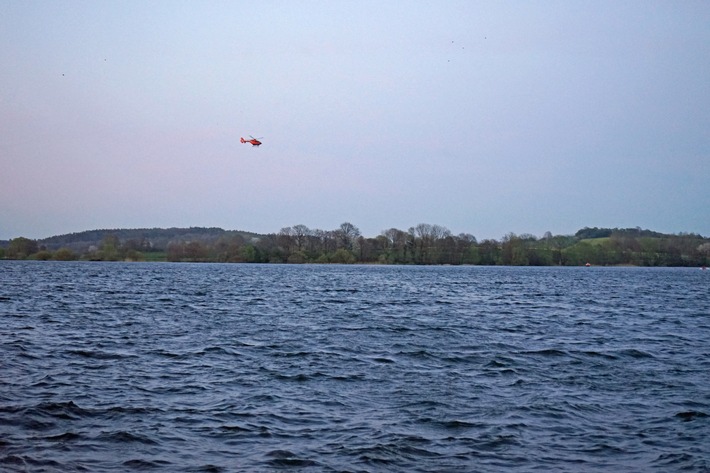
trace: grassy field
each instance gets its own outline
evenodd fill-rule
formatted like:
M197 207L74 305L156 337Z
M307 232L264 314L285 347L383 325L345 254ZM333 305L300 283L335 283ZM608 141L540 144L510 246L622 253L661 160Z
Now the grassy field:
M142 253L143 257L146 262L163 262L167 261L167 257L166 252L161 251L159 252L148 252Z

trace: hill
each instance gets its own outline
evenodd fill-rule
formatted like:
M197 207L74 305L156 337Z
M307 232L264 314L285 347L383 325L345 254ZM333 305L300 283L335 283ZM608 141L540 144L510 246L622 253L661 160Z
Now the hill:
M170 242L177 241L186 242L195 241L205 244L212 244L221 238L239 236L247 241L258 240L261 236L255 233L239 231L230 231L214 227L191 227L187 228L106 229L92 230L49 237L37 241L38 245L51 251L57 250L61 248L67 248L78 253L86 253L93 247L97 247L108 238L116 238L121 242L142 251L161 251L166 250Z
M307 228L304 224L283 228L276 234L263 235L212 227L120 229L101 229L61 235L35 240L20 237L7 242L0 242L0 258L14 259L63 260L148 261L290 263L468 264L483 265L572 265L706 266L710 263L710 239L696 234L664 234L639 228L583 228L574 235L553 235L548 232L540 238L533 235L509 233L500 240L478 240L471 234L454 235L447 229L438 225L420 224L405 231L392 228L373 238L364 237L354 225L346 222L337 229L328 231Z

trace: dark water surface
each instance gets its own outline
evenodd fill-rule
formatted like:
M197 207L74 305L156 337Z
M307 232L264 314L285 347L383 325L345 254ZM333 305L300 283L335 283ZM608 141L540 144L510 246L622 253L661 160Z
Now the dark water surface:
M463 472L710 471L710 272L697 269L590 268L407 267L22 262L0 261L0 471L96 472L141 471L192 472L271 471Z

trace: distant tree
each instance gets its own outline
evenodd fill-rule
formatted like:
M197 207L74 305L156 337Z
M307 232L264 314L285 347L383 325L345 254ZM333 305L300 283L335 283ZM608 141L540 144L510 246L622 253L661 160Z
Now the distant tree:
M166 255L167 261L180 262L178 261L191 262L205 262L210 261L210 250L214 250L211 246L205 243L198 241L189 241L185 242L177 241L171 241L168 245Z
M595 227L591 228L585 226L584 228L576 232L575 237L582 239L591 239L610 237L613 231L614 230L606 228L599 228Z
M358 236L356 246L358 249L358 253L357 260L360 262L371 262L376 261L379 254L378 242L377 239L366 238L362 236Z
M34 253L40 250L39 249L37 242L33 240L23 237L20 237L10 240L6 253L6 257L12 259L25 259Z
M462 233L457 236L457 243L461 256L461 264L471 264L475 265L480 263L480 257L476 238L472 234Z
M548 265L559 264L555 256L556 256L553 245L554 237L550 231L547 231L535 244L534 250L530 258L530 265Z
M501 263L504 265L509 265L522 266L529 265L529 261L525 245L524 238L518 236L514 233L511 232L504 236L501 242Z
M331 262L339 264L350 264L355 262L355 258L352 253L344 248L340 248L334 253L331 259Z
M315 246L316 250L322 255L334 252L337 248L337 241L336 236L334 231L326 231L318 229L312 232Z
M710 242L700 244L697 248L697 250L700 255L702 259L700 261L700 265L704 266L708 266L710 263Z
M547 234L539 239L533 237L526 241L528 264L532 266L547 266L555 264L553 252L550 246L553 237L548 231Z
M42 261L47 261L51 259L52 259L52 252L45 249L43 249L31 255L30 256L31 259Z
M639 228L583 228L574 235L553 236L548 230L540 240L533 235L508 233L501 241L484 240L480 243L470 234L453 235L445 227L423 223L404 231L391 227L374 238L364 238L353 224L346 222L332 231L312 230L304 225L285 227L277 234L260 235L252 233L200 227L160 229L133 229L95 230L59 236L36 241L21 237L2 243L0 257L65 260L81 258L95 260L142 260L149 251L149 260L190 261L269 262L280 263L350 261L350 254L357 262L395 264L500 264L559 265L592 263L606 265L629 264L649 266L680 266L707 265L710 261L710 239L693 233L663 234Z
M261 252L255 245L249 244L242 247L241 252L241 256L243 261L249 263L257 263L262 262L261 257Z
M625 247L625 241L612 237L604 239L597 239L597 241L591 243L587 242L580 243L590 243L590 253L587 257L589 264L602 265L608 265L629 264L632 253Z
M295 243L297 251L302 251L306 249L306 245L308 238L311 234L311 230L306 226L302 224L294 226L291 230L291 235Z
M215 260L221 262L240 262L244 261L243 253L242 252L244 243L244 239L241 235L235 234L237 235L232 235L220 237L211 249L212 257Z
M661 238L641 237L638 240L640 250L638 256L640 264L644 266L657 266L661 263L660 248Z
M381 235L386 239L386 243L383 245L384 249L384 258L382 258L383 262L398 264L401 264L409 262L407 253L408 247L408 233L395 228L391 228L382 232Z
M58 261L69 261L77 259L77 255L69 248L63 247L54 252L53 258Z
M573 265L583 265L587 263L594 264L603 264L598 257L598 247L586 241L582 241L566 249L565 252L568 264Z
M99 248L99 259L106 261L116 261L120 259L119 248L120 250L120 243L119 239L115 234L111 233L104 236L102 240L101 244Z
M302 264L307 262L307 258L306 254L302 251L294 251L294 252L290 254L287 260L288 263L293 264Z
M356 240L360 235L360 230L354 225L348 222L345 222L340 225L339 229L335 231L338 241L338 247L353 251Z
M294 231L291 227L284 227L279 231L278 236L278 243L279 245L288 256L294 248L295 250Z
M549 243L551 247L551 257L553 264L560 265L567 265L567 258L563 250L575 244L575 238L570 236L559 236L559 235L552 238Z
M409 233L414 240L416 252L415 255L415 262L422 264L431 264L439 262L439 257L443 248L440 244L445 238L450 236L451 232L446 228L441 226L424 223L421 223L416 226L409 229Z
M500 256L501 252L500 245L495 239L484 239L478 246L479 257L480 264L485 265L495 265L499 264L500 260Z
M183 261L185 253L184 250L184 246L182 242L172 241L168 244L166 251L166 257L167 261L176 262Z
M443 226L435 224L431 226L432 234L432 238L433 250L430 256L429 262L435 264L458 264L455 254L454 254L456 247L455 241L450 230Z
M458 242L456 238L453 235L449 234L438 238L435 242L435 255L434 263L438 264L457 265L461 263L461 255L459 251Z
M682 260L682 266L695 266L701 264L700 261L704 260L704 255L699 252L698 248L703 241L703 238L696 234L691 234L685 233L679 235L673 239L680 251Z
M184 250L184 261L193 262L202 262L207 261L207 248L201 243L197 241L191 241L185 245Z
M268 234L259 239L254 245L260 256L260 262L277 263L285 263L287 260L288 254L281 245L282 236L278 234Z

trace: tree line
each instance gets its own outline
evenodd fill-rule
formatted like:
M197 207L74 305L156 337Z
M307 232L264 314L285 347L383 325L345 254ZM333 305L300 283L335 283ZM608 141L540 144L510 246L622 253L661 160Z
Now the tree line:
M570 266L587 264L596 265L675 266L707 266L710 261L710 239L694 234L663 234L637 228L583 228L574 235L552 235L549 231L540 237L529 234L508 233L499 240L491 239L478 240L469 233L454 234L444 226L422 223L405 230L393 228L382 231L377 237L364 237L355 225L346 222L333 230L312 229L302 224L283 228L277 233L262 235L211 228L94 231L37 241L21 237L9 241L0 251L0 258L12 259L60 260L133 261L268 263L298 263L460 265Z

